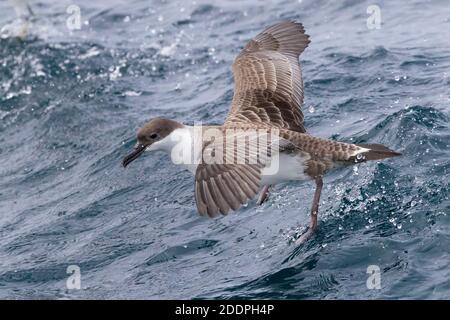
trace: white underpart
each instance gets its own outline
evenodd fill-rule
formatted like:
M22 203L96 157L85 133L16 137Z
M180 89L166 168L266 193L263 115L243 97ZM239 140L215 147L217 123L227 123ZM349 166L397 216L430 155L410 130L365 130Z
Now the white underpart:
M293 180L307 180L312 179L304 173L306 168L305 162L309 159L305 158L298 154L288 154L280 153L278 160L278 166L277 171L267 167L262 170L261 175L261 186L266 185L271 185L286 181Z

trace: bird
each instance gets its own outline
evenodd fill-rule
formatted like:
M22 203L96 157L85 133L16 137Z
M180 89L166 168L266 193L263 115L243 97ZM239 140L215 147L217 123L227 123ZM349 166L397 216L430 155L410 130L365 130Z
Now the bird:
M27 0L9 0L10 5L13 7L16 13L17 19L11 23L4 26L0 29L0 38L7 38L11 37L18 38L23 40L27 38L27 37L30 32L33 22L35 22L36 18L32 9Z
M305 131L303 110L304 88L299 57L311 42L302 24L294 21L282 21L265 29L248 42L235 59L232 65L234 80L234 92L229 111L223 125L186 125L174 120L157 117L145 123L137 132L137 142L132 152L123 158L122 165L126 167L146 151L164 151L170 154L173 163L184 165L195 177L194 195L197 208L200 215L214 218L234 211L258 196L257 205L267 202L271 186L281 182L296 180L312 181L316 184L311 208L309 228L297 239L297 243L303 243L312 237L318 229L318 214L324 175L338 167L356 165L363 162L388 158L402 155L381 144L353 144L313 136Z

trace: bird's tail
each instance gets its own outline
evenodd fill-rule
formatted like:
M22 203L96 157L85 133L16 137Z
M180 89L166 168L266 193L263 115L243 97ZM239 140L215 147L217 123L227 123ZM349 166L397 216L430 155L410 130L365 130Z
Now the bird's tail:
M372 160L378 160L387 158L391 157L400 156L401 154L386 147L386 146L379 144L356 144L357 146L369 150L359 153L358 155L354 156L354 159L351 159L356 162L360 162Z

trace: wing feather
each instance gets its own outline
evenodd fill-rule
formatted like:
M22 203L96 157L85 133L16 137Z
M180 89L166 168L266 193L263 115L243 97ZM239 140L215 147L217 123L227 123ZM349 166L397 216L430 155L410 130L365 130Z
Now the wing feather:
M231 108L224 125L232 126L237 124L250 123L264 125L269 125L301 132L305 132L301 107L303 103L303 85L300 66L298 57L309 44L309 36L305 34L302 24L289 21L285 21L271 26L259 34L246 45L236 59L233 65L233 72L235 80L235 89Z

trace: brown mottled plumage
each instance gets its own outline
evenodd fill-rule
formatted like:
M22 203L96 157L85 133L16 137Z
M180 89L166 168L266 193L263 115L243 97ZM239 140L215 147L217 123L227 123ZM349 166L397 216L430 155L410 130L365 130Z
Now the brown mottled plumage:
M309 36L305 34L302 24L286 21L270 27L259 34L247 44L237 57L233 65L233 72L235 79L235 90L230 112L225 122L225 126L232 126L238 123L249 123L253 125L264 124L305 133L303 122L304 117L300 108L303 102L303 82L298 57L309 44Z
M281 166L275 176L283 181L294 179L299 180L310 179L315 181L316 186L311 213L311 222L309 230L300 238L301 242L309 239L317 228L317 218L323 175L332 168L342 165L349 165L371 160L376 160L401 155L380 144L349 144L310 136L305 132L301 107L304 95L299 56L310 43L309 36L305 34L302 24L289 21L284 21L269 27L252 39L243 49L233 63L233 71L235 82L235 89L230 111L223 126L205 127L220 132L226 141L232 141L233 145L242 133L256 129L269 132L276 130ZM211 139L202 133L199 138L192 138L193 142L200 140L202 161L195 167L195 198L199 214L215 217L221 214L226 214L231 210L237 210L240 206L256 196L260 188L264 188L257 203L262 203L266 199L271 182L271 176L265 171L273 159L272 148L274 141L266 141L269 151L262 156L253 152L251 147L244 147L244 152L233 149L231 156L226 151L229 146L221 139ZM156 150L167 149L167 137L179 129L188 128L176 122L158 118L147 123L138 133L138 143L133 152L124 159L123 166L127 165L149 148ZM250 135L247 139L249 146L261 145L260 138ZM204 157L213 154L224 161L207 162ZM233 162L238 156L243 156L246 160L242 163ZM239 129L239 133L229 133L229 129ZM163 142L166 146L152 147Z

